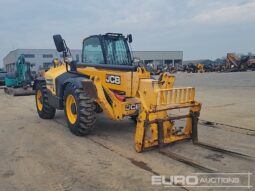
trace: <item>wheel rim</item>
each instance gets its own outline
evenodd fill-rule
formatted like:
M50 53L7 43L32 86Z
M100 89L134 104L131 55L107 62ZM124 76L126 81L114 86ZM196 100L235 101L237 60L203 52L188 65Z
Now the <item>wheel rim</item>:
M41 90L37 90L36 95L36 99L37 107L41 112L43 107L42 99L42 95Z
M76 122L77 118L77 107L75 99L73 95L68 95L66 99L66 112L68 119L71 124L74 124Z

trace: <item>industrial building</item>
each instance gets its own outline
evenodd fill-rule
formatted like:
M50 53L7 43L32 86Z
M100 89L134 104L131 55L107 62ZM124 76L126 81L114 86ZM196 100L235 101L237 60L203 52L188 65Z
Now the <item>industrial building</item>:
M165 65L165 64L174 66L181 65L182 65L183 57L183 51L133 51L133 56L140 59L146 64L150 63L154 63L160 65Z
M19 56L22 54L24 55L26 62L29 62L31 66L31 71L37 72L40 70L48 68L52 65L52 62L53 58L61 58L62 54L57 52L55 49L17 49L10 52L4 57L3 61L4 67L7 72L13 72L15 67L15 63ZM71 52L73 56L76 60L80 61L81 55L81 50L71 50Z
M37 72L40 70L48 68L52 65L52 62L53 58L61 58L61 53L59 53L54 49L17 49L10 52L4 57L3 61L5 70L8 72L13 72L15 67L15 63L19 56L23 54L27 63L28 61L31 65L31 71ZM135 58L139 58L142 62L146 64L151 63L159 64L160 65L169 64L174 66L181 65L182 65L183 57L183 51L133 51L133 57ZM82 51L77 49L78 50L73 49L71 52L74 60L81 61L81 57Z

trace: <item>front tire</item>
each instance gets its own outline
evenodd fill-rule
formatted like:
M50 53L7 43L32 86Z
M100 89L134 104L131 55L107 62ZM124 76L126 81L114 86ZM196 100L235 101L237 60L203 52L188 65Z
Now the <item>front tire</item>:
M36 87L35 95L36 105L37 111L40 118L45 119L53 119L55 115L56 111L56 109L50 106L49 103L48 99L47 90L45 82L40 82Z
M70 83L66 86L64 93L64 110L66 118L67 123L69 128L72 133L78 136L83 136L89 134L94 129L95 119L96 121L95 112L95 105L93 101L83 90L79 89L74 85Z

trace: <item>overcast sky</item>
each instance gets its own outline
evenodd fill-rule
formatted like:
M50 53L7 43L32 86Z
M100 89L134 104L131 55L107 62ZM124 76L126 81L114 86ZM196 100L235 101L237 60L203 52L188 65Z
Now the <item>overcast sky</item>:
M52 39L52 35L58 33L62 34L71 49L80 49L83 38L89 35L110 32L118 32L126 34L130 33L133 34L133 41L132 46L133 50L184 50L184 60L191 59L209 58L213 59L224 56L228 52L236 52L240 53L255 52L255 0L144 0L63 0L59 1L49 0L0 0L0 60L10 51L19 48L55 48Z

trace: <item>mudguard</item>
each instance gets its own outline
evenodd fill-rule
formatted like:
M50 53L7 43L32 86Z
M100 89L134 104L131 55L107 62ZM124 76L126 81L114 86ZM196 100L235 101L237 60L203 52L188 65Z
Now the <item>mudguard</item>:
M65 81L64 86L65 86L69 83L70 83L74 84L77 88L82 89L88 94L88 96L92 98L93 99L97 99L97 91L95 86L92 80L82 77L76 77L74 78L70 78Z
M70 83L74 84L77 88L82 89L83 88L82 81L86 79L87 78L81 77L76 77L72 78L67 78L69 79L65 80L64 85L65 86L69 83Z

